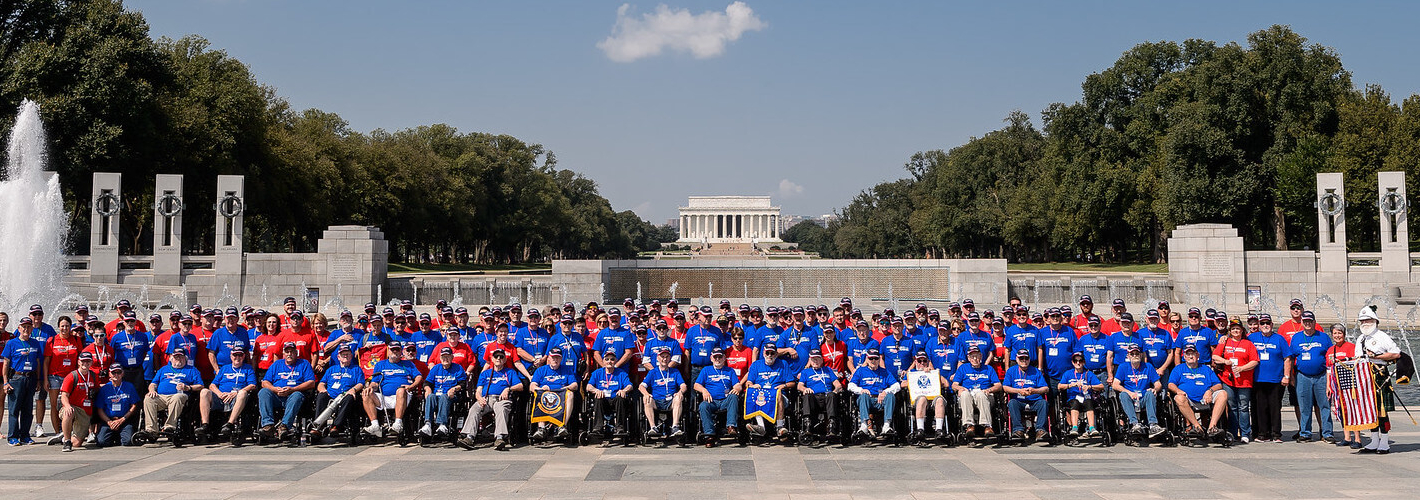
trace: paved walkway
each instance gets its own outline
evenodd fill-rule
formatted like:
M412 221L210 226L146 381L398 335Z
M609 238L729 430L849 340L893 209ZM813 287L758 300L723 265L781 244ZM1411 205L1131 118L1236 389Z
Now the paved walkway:
M1413 498L1420 489L1420 430L1406 421L1393 432L1393 453L1385 456L1352 454L1350 450L1320 443L1251 444L1231 448L1004 448L754 447L742 448L520 448L508 451L382 446L352 448L318 446L301 449L249 446L237 449L225 446L173 448L166 445L60 453L57 446L0 447L0 498L66 500L97 498L152 500L164 498L442 498L492 498L510 500L526 498L831 499L1045 498L1049 499L1248 498Z

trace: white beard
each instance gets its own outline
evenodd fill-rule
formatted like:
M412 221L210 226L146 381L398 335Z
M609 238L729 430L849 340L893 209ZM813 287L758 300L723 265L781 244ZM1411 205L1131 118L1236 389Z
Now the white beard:
M1360 330L1362 334L1368 336L1374 334L1378 330L1378 326L1373 323L1362 323L1360 326Z

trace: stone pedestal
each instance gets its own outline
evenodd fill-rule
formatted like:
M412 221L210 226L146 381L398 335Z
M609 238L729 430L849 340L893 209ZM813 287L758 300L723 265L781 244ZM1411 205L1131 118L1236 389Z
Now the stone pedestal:
M214 270L219 284L227 284L237 290L242 290L244 269L243 221L245 208L244 185L244 176L236 175L219 175L216 196L217 202L214 208L216 213L215 256Z
M338 297L344 306L353 310L365 302L374 300L378 287L387 280L388 242L381 231L375 226L330 226L318 241L317 268L323 268L323 273L317 273L310 282L319 285L321 298L327 301Z
M1213 308L1223 310L1231 315L1245 314L1247 310L1246 297L1246 256L1243 239L1235 228L1226 224L1193 224L1180 226L1173 231L1168 241L1169 257L1169 275L1173 283L1174 301L1202 308Z
M122 202L121 181L121 174L96 172L93 174L90 217L91 223L89 272L91 283L118 283L119 227Z
M1379 215L1381 242L1381 270L1387 283L1409 283L1410 257L1408 242L1408 199L1406 195L1404 172L1378 172L1378 185Z
M155 181L153 260L153 283L160 285L180 285L182 268L182 246L181 242L183 202L183 176L172 174L158 174Z

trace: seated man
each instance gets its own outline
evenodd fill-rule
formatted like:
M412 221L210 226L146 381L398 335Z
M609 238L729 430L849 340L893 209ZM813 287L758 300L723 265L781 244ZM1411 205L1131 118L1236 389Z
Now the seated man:
M992 420L990 395L1001 390L1002 386L994 368L984 363L982 350L977 345L970 345L967 349L967 358L969 362L960 366L954 375L952 383L958 393L963 429L967 434L974 434L977 425L984 426L984 436L989 437L996 435L992 425Z
M69 452L76 446L82 447L89 433L94 397L98 390L98 376L92 371L93 357L91 353L79 353L78 358L78 368L65 376L59 388L59 401L62 405L59 414L62 423L60 436L65 438L62 451Z
M727 365L724 350L720 347L710 348L711 365L700 368L693 388L703 397L699 405L702 439L706 447L712 447L717 439L718 435L714 426L714 414L722 412L726 414L725 432L732 435L736 433L741 410L740 401L742 391L736 371Z
M564 352L561 347L554 346L547 350L546 364L538 367L534 374L531 383L531 389L535 392L545 390L561 393L572 389L575 398L578 379L575 365L566 365L563 361ZM555 437L565 437L568 433L565 422L554 431L550 422L541 422L534 436L537 440L544 440L550 437L555 431ZM562 403L567 407L573 407L575 400L569 399Z
M1112 386L1119 394L1122 410L1130 425L1130 432L1134 434L1147 434L1151 439L1163 434L1164 430L1159 424L1156 408L1156 398L1161 386L1156 370L1151 365L1144 363L1144 351L1138 346L1129 346L1126 363L1115 369ZM1141 403L1145 409L1147 425L1139 421L1136 410Z
M781 416L775 423L778 429L778 436L783 437L787 435L788 431L785 426L788 419L783 418L783 400L788 396L785 392L796 384L794 374L790 372L791 368L788 361L780 357L778 347L772 342L765 342L762 347L763 357L752 364L749 369L745 379L746 388L763 388L780 390L779 395L777 412ZM753 435L763 435L766 431L763 419L757 416L754 422L748 423L747 428Z
M920 439L924 436L926 413L929 402L933 408L935 423L933 439L940 439L946 436L946 398L942 398L939 393L934 395L919 395L913 400L915 429L911 438ZM942 376L942 372L934 367L925 349L918 349L915 354L913 363L902 380L903 384L908 384L917 373L926 372L932 377L936 377L941 387L950 387L950 381Z
M509 366L506 353L501 350L494 350L489 353L491 363L479 376L475 393L475 404L470 408L462 432L463 436L458 443L465 448L472 448L479 424L484 416L493 413L495 422L495 449L502 451L506 450L508 442L508 422L512 407L510 398L513 392L523 390L524 386L519 371Z
M826 418L828 423L826 432L834 435L837 431L837 418L838 396L843 386L836 372L825 364L821 349L809 349L808 354L808 365L797 374L797 388L801 395L801 407L812 423Z
M438 362L430 368L424 387L424 406L425 424L418 430L422 435L445 437L451 432L447 425L449 421L449 415L454 402L461 397L464 385L468 378L467 373L463 366L454 363L454 350L450 345L439 348L437 356Z
M337 363L327 368L317 386L316 407L318 415L312 425L312 442L318 441L321 435L331 435L340 431L340 426L346 422L346 413L352 402L359 399L364 385L364 377L362 369L355 360L355 347L350 343L344 343L335 348Z
M1005 371L1003 390L1012 397L1008 402L1008 410L1011 417L1011 436L1017 439L1026 439L1023 411L1029 407L1036 415L1031 439L1039 439L1045 432L1049 419L1047 402L1045 396L1050 391L1045 378L1037 367L1030 364L1031 354L1028 349L1017 349L1016 354L1016 364Z
M648 438L660 437L662 432L655 419L655 412L669 410L672 414L672 425L668 437L678 437L684 433L679 424L681 416L681 407L686 385L679 371L668 366L673 360L670 350L659 350L657 354L656 368L651 369L646 375L639 387L643 397L643 410L649 427L645 433Z
M405 358L407 352L406 343L395 341L389 344L385 359L375 365L370 383L365 392L364 408L371 424L362 430L376 437L383 436L378 411L390 409L394 410L394 420L388 423L390 432L398 434L404 431L403 418L415 388L422 386L423 377L417 366L411 361Z
M285 342L283 346L283 358L276 361L269 367L262 381L262 388L259 392L260 423L262 432L282 439L286 438L306 398L305 392L316 387L314 372L309 361L300 357L301 353L300 346L295 342ZM278 426L275 417L278 410L283 412Z
M1093 372L1085 369L1086 357L1082 352L1075 352L1071 358L1073 369L1064 373L1057 387L1061 394L1065 405L1069 408L1067 437L1075 437L1082 434L1079 427L1081 412L1085 413L1088 427L1083 433L1087 437L1095 437L1099 435L1096 426L1096 415L1094 411L1094 396L1103 388L1103 384Z
M236 422L246 406L248 397L257 390L258 381L253 367L246 363L246 346L238 344L228 349L229 363L221 366L210 385L201 391L199 402L201 424L196 431L199 442L204 441L209 432L211 421L211 412L214 404L219 405L228 415L227 422L221 427L220 434L227 435L236 431Z
M1174 402L1189 424L1186 434L1201 434L1203 428L1196 413L1211 408L1210 422L1206 432L1209 437L1216 437L1224 432L1217 426L1221 418L1226 415L1228 398L1220 380L1211 367L1199 363L1199 351L1191 344L1182 348L1184 364L1175 367L1169 378L1168 388L1174 395Z
M892 420L895 407L895 394L901 387L896 378L882 363L878 348L869 348L866 352L864 363L856 368L852 376L848 387L849 391L857 395L857 403L859 411L860 426L856 434L875 437L871 425L871 411L881 411L883 416L882 435L893 436Z
M165 422L161 429L162 434L176 432L178 422L191 392L200 391L202 384L200 372L193 366L189 365L185 351L180 350L174 352L169 359L169 364L165 365L155 373L154 380L150 382L147 396L144 403L144 412L145 428L142 435L145 439L150 438L160 432L158 419L160 411L167 410L168 414Z
M617 436L625 436L627 432L626 420L631 413L628 395L632 388L632 384L628 375L625 371L615 366L621 351L613 347L606 349L602 356L597 356L602 366L591 373L586 388L593 407L594 415L593 422L589 429L592 434L600 436L613 433ZM607 414L608 408L612 413L615 423L614 431L610 432Z
M131 383L123 380L124 368L122 364L115 362L110 365L108 371L109 377L108 382L98 389L97 407L95 412L99 425L95 443L100 447L111 446L133 446L132 438L138 427L138 407L139 395Z

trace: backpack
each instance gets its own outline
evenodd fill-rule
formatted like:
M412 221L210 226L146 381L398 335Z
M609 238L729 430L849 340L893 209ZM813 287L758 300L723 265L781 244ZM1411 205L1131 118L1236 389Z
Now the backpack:
M1395 383L1403 385L1408 385L1415 376L1415 367L1414 362L1410 355L1402 351L1396 362Z

